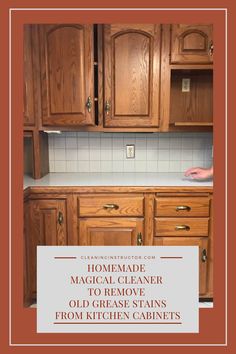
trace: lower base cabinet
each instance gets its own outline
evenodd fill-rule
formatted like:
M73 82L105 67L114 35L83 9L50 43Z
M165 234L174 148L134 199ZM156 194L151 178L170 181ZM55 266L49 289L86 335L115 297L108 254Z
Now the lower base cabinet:
M191 192L191 195L185 192L184 196L173 192L164 197L162 193L115 193L112 188L102 193L82 193L73 191L54 189L52 193L44 191L42 187L38 187L37 191L28 189L24 201L24 302L26 307L36 301L36 279L37 245L49 245L62 246L66 245L93 246L134 246L138 245L171 246L199 246L199 297L204 298L213 298L213 241L212 218L212 193L200 194Z
M28 218L29 218L28 225L28 233L25 237L27 259L25 261L25 267L28 279L26 280L27 288L27 292L25 289L24 300L25 304L36 300L36 288L37 280L36 276L37 272L36 266L37 262L37 246L44 245L53 246L67 245L67 231L66 208L66 200L55 199L39 199L37 200L31 200L27 202Z
M80 218L79 221L79 244L82 246L131 246L142 245L143 241L144 222L143 218L88 218L84 219Z
M207 275L208 263L207 259L208 251L208 239L205 237L190 237L192 238L186 237L154 237L154 246L198 246L199 248L199 295L202 296L206 294L208 289L207 286Z

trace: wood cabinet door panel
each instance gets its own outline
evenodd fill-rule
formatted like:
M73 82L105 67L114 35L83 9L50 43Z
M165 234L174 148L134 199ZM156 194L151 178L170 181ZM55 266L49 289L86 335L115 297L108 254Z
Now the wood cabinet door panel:
M203 236L208 237L209 222L209 218L171 218L167 217L165 218L155 218L155 235L158 236L195 236Z
M105 76L104 117L104 123L106 127L147 127L158 126L159 122L159 87L160 43L160 25L123 25L113 24L104 26L104 70Z
M93 92L94 88L93 63L93 25L67 24L69 25L39 25L40 34L41 70L42 94L42 115L43 125L55 126L94 125L94 96ZM89 96L92 104L91 111L86 106Z
M80 218L79 221L79 244L84 245L99 246L97 245L106 246L133 246L137 245L137 241L138 233L143 233L143 227L144 223L143 219L139 218L84 218Z
M24 25L23 30L24 28L24 44L23 48L24 62L24 74L23 76L24 80L23 85L24 119L24 126L33 126L35 123L34 97L34 78L33 55L32 49L33 43L33 25Z
M209 24L210 25L193 25L177 24L171 26L171 63L183 63L208 64L212 63L213 59L213 26Z
M183 237L180 238L176 237L154 237L154 245L157 246L198 246L199 248L199 294L202 295L206 294L207 290L207 272L208 262L207 258L208 250L208 239L203 237L195 237L191 238Z
M157 197L155 200L155 216L184 217L197 217L195 216L202 217L209 216L209 197Z
M66 216L66 204L65 200L38 200L32 202L31 207L32 216L33 220L34 231L37 233L38 245L66 245L67 241Z
M29 243L28 241L29 249L28 255L29 259L29 283L31 295L34 298L36 298L36 268L37 250L37 246L42 245L51 245L58 246L67 244L67 236L66 213L66 200L35 200L30 202L30 226Z

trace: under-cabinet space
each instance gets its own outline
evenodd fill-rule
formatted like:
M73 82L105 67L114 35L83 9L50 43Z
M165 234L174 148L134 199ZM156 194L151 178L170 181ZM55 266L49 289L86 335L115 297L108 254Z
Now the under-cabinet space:
M179 126L199 126L213 125L213 74L212 70L171 70L171 81L170 104L170 125Z
M33 177L34 175L34 170L33 165L34 167L33 146L33 141L32 136L25 136L23 142L24 146L24 174L29 175Z
M36 179L40 179L45 175L49 173L49 161L48 140L48 136L46 133L35 130L33 131L24 131L24 142L23 140L24 148L24 173L31 176Z

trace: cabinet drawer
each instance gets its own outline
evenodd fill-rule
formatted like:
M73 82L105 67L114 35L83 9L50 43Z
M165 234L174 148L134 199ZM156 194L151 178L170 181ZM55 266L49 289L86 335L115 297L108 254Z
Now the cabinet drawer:
M155 218L155 236L208 236L208 228L209 218Z
M205 217L209 216L209 199L206 197L157 197L155 200L155 216L159 216L188 217L196 216L201 217Z
M78 198L78 212L80 217L85 216L143 216L144 212L144 199L143 195L113 195L96 195L82 196Z

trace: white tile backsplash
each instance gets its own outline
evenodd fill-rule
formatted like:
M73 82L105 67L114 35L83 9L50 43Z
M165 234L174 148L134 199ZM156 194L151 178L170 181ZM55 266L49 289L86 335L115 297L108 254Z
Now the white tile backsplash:
M66 132L59 135L49 135L49 162L50 172L184 172L188 167L196 166L209 167L212 163L212 133L178 133L174 132L170 133L110 133ZM135 159L126 159L126 144L135 144Z
M55 171L53 172L67 172L66 169L66 161L55 161L54 168Z
M146 172L157 172L158 170L158 164L157 166L158 161L153 160L151 161L147 161L146 170L147 168Z
M68 136L67 138L66 136L66 148L69 149L77 149L77 139L76 137L72 137Z
M66 159L65 149L55 149L54 152L54 157L55 161L65 161Z
M77 172L77 161L66 161L66 171L69 172Z
M65 142L65 137L58 136L54 136L54 148L64 148L66 147ZM51 135L50 138L52 138Z
M77 161L78 159L78 153L77 149L66 149L66 161L69 160L73 161Z
M128 160L124 161L124 172L133 172L135 169L135 162L134 160L126 159Z
M79 172L86 172L90 171L90 162L88 161L78 161L77 166L78 173Z

